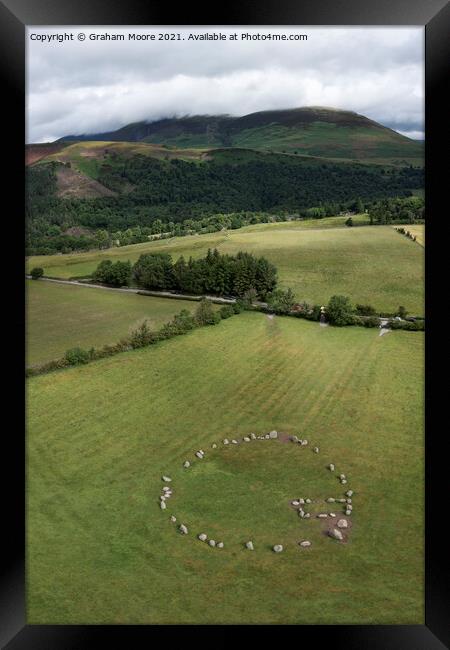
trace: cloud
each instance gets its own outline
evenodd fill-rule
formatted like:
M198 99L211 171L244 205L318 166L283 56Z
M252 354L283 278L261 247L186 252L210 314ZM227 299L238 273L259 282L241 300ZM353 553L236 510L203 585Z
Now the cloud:
M161 33L162 28L84 27L39 28L27 27L27 142L50 141L69 134L82 134L116 129L130 122L191 114L224 114L241 115L260 110L317 105L353 110L413 137L423 137L423 28L239 28L164 28L165 32L178 33L187 40L189 33L217 33L308 34L307 41L168 41L102 41L89 39L91 34ZM73 33L76 40L60 42L31 41L31 35L51 35ZM76 39L80 31L88 37L82 42Z

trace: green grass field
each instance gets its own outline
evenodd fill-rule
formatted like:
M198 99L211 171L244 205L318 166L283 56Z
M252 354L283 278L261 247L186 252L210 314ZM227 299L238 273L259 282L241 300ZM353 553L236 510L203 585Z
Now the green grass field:
M246 312L221 323L145 349L126 353L91 364L29 379L27 385L27 624L160 623L424 624L423 333L391 332L380 338L376 329L320 327L317 323ZM302 521L288 506L289 499L304 495L314 499L340 495L343 488L324 467L330 461L349 478L347 487L355 490L350 541L344 545L324 537L319 520ZM321 449L319 456L290 443L267 441L211 450L212 442L274 429L307 438ZM172 476L174 493L165 512L158 507L162 473ZM225 542L225 549L211 549L194 537L202 531ZM207 458L185 471L181 463L201 447ZM173 513L190 528L187 536L180 535L168 517ZM285 552L275 555L267 546L284 543ZM306 538L312 541L311 549L300 549L295 542ZM414 244L392 232L394 242L410 247ZM253 553L241 547L250 537L256 546ZM363 227L345 235L371 232Z
M77 346L87 349L117 342L128 334L146 319L152 329L157 329L183 309L194 310L197 306L196 302L151 297L93 288L65 285L41 281L26 280L27 313L27 366L33 365L63 356L67 349Z
M257 225L238 230L163 240L119 248L77 254L33 257L28 259L27 269L42 265L46 275L65 278L89 276L103 259L136 261L140 254L148 252L169 252L175 260L180 255L197 257L205 255L208 248L217 247L220 252L233 254L242 250L265 256L278 267L280 286L293 288L298 300L305 300L312 303L326 303L333 294L347 294L354 303L371 304L380 311L395 311L401 304L411 313L422 315L424 298L423 286L424 264L423 249L414 242L398 235L391 226L342 227L342 218L337 218L341 227L330 227L333 222L328 218L321 228L321 222L315 221Z

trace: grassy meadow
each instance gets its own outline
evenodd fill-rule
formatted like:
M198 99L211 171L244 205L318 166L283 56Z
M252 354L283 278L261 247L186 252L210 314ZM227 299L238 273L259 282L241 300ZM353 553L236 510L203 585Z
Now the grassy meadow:
M377 329L320 327L317 323L247 312L212 327L199 329L173 340L78 367L27 380L27 624L168 623L417 624L424 624L423 587L424 518L423 413L423 333L391 332L381 337ZM289 508L289 500L304 495L316 501L331 496L338 497L348 488L354 489L352 527L346 545L325 537L320 519L302 520ZM341 230L350 252L356 237L361 264L373 235L373 265L384 245L413 256L420 270L419 246L386 228ZM214 441L273 430L301 436L320 446L320 455L291 443L260 441L210 449ZM174 493L165 512L158 507L162 473L171 476ZM303 260L302 236L293 230L280 233L287 244L291 235L296 243L285 254ZM210 548L194 537L202 531L226 544L223 550ZM345 489L325 466L331 462L349 478ZM168 518L172 514L189 527L189 535L181 536ZM274 254L280 244L276 229L263 245ZM314 231L316 245L331 252L332 245ZM244 233L231 234L229 246L240 246ZM335 251L344 245L338 230L334 231ZM268 547L281 542L285 552L276 555ZM312 547L302 550L296 542L310 538ZM201 447L207 454L200 462L192 454ZM249 538L255 543L253 552L242 547ZM186 471L181 465L186 458L196 462ZM408 286L422 283L408 276ZM355 286L360 276L353 269Z
M190 301L167 299L93 288L27 280L26 284L27 308L27 366L42 363L62 356L68 348L79 346L87 349L117 342L126 336L146 319L151 329L157 329L172 318L183 309L195 310L197 303Z
M27 269L42 265L46 275L64 278L90 276L102 259L129 260L134 263L143 252L169 252L175 260L179 255L198 257L205 255L208 248L216 247L222 253L234 254L242 250L266 256L279 270L279 285L283 288L291 287L299 300L323 304L334 294L348 295L354 303L371 304L380 311L395 311L401 304L411 313L422 315L424 298L423 287L424 261L423 249L407 238L399 236L391 226L370 226L347 228L342 225L343 218L336 218L341 219L334 228L330 219L258 225L236 230L168 239L118 248L76 254L32 257L27 260Z

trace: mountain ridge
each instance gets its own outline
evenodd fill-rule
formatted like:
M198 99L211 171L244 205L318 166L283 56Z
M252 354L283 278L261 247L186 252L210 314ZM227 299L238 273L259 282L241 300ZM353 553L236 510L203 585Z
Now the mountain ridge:
M288 109L259 111L241 116L222 115L187 115L179 117L165 117L157 120L133 122L112 131L84 134L67 135L54 142L60 144L78 141L107 141L148 143L180 148L242 148L325 157L364 159L369 158L423 158L423 143L411 139L373 120L355 112L327 107L313 106Z

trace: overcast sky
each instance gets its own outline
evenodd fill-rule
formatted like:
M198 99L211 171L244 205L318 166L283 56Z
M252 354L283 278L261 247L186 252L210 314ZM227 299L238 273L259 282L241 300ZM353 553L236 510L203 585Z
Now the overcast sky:
M193 114L229 114L237 116L261 110L307 106L325 106L355 111L413 138L424 139L424 28L323 28L305 27L267 28L175 27L153 28L131 27L62 27L27 27L27 142L48 142L70 134L77 135L112 130L132 122ZM308 41L241 41L240 32L255 34L307 34ZM128 41L128 33L157 34L164 32L180 34L184 41ZM238 41L189 41L188 34L212 33L238 34ZM126 41L94 41L89 34L106 34L125 34ZM74 41L37 41L32 38L73 33ZM80 32L86 36L84 41L77 40Z

